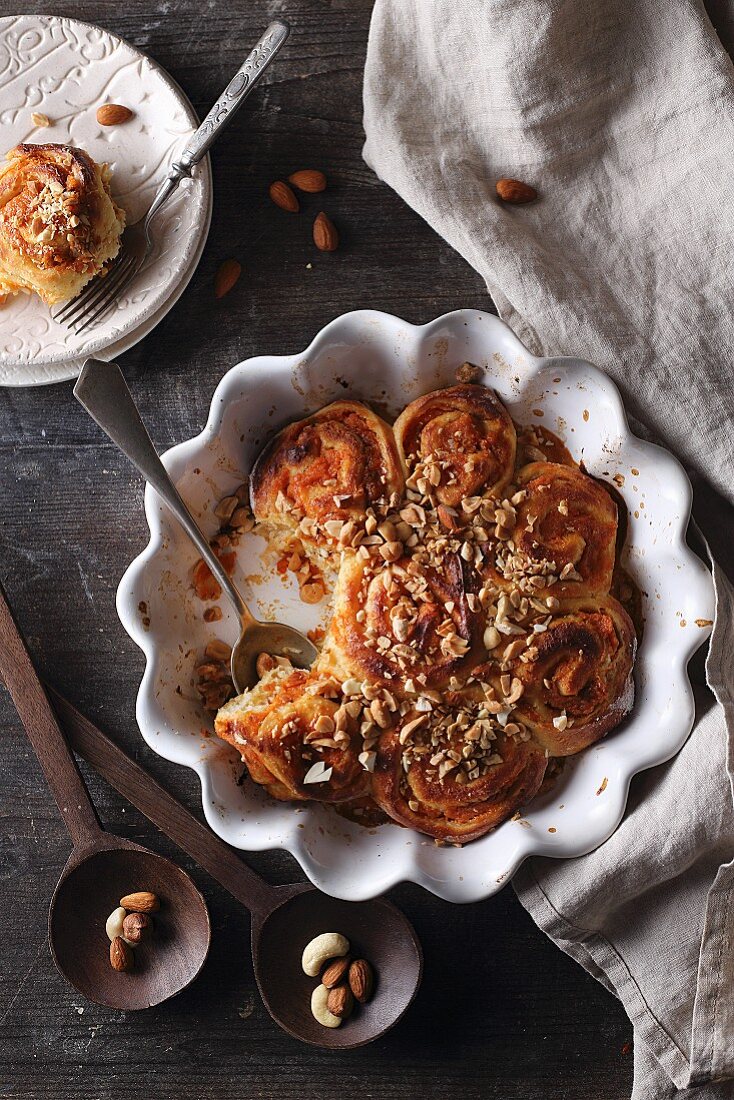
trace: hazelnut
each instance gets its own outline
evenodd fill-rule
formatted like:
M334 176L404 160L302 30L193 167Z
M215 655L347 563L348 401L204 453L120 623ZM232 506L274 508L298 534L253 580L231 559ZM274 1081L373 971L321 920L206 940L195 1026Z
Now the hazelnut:
M152 922L147 913L141 912L133 912L127 914L123 920L122 929L123 927L122 936L127 943L132 946L137 946L148 933L152 926Z

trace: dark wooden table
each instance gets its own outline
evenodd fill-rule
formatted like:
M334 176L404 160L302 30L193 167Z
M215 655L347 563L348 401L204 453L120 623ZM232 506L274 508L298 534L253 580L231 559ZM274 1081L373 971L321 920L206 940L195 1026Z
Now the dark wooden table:
M258 998L248 957L248 915L94 775L85 772L99 813L108 828L181 860L210 901L214 935L210 960L195 986L159 1010L121 1016L86 1003L57 975L46 940L46 906L70 845L6 693L0 692L0 1097L107 1100L139 1095L171 1100L376 1097L380 1100L459 1096L472 1100L620 1100L630 1094L630 1025L617 1002L537 931L509 888L482 905L452 906L411 885L392 892L417 928L425 948L426 976L419 998L406 1020L385 1039L363 1050L331 1056L299 1045L274 1027ZM335 315L368 306L421 322L459 306L490 308L481 279L366 167L361 158L361 81L372 0L230 0L106 3L99 1L47 9L102 24L158 59L183 86L202 115L271 17L283 13L292 21L294 33L268 79L213 152L215 199L212 228L200 267L180 302L148 338L121 361L158 448L166 448L201 430L215 383L229 366L253 353L296 351ZM114 613L114 591L125 566L147 541L140 480L77 406L68 383L45 388L0 391L1 576L40 670L189 806L199 811L198 782L193 774L159 759L145 746L134 724L134 698L144 662ZM343 246L334 255L317 254L310 241L310 219L281 213L264 198L270 181L306 165L325 169L333 184L323 202L341 229ZM274 884L302 877L290 856L272 851L248 858ZM243 277L228 298L215 302L212 284L218 265L232 255L243 263ZM14 7L32 12L36 3L23 0Z

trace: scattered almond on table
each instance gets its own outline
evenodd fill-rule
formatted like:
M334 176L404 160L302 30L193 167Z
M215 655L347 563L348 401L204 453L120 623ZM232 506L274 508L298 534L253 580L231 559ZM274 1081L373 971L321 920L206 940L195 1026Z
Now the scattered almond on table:
M322 171L315 169L302 169L288 175L288 183L276 179L269 187L269 195L272 202L280 208L289 212L297 213L300 209L300 202L293 188L306 194L319 194L327 188L327 177ZM325 212L321 210L314 220L312 232L314 243L319 250L325 252L335 251L339 244L339 234L332 220Z
M320 251L331 252L337 249L339 242L339 237L338 232L334 224L326 213L322 211L317 215L313 225L313 239L316 246Z
M274 204L285 211L297 213L300 208L299 200L290 186L286 183L280 180L276 180L269 186L269 195Z
M288 177L288 181L296 188L307 193L318 193L324 191L327 185L327 180L325 174L319 170L311 169L306 169L295 172Z
M220 266L216 274L214 283L215 297L219 299L225 296L234 286L240 277L241 273L241 265L236 259L226 259Z
M46 114L38 112L33 112L31 115L31 120L34 126L43 128L51 126L51 120Z

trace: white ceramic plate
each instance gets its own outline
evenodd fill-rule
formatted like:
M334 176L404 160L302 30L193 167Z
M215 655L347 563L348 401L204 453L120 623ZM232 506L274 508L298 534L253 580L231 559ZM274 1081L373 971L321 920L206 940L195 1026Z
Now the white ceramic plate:
M86 150L95 160L111 164L113 193L132 223L147 209L173 158L199 123L192 106L180 88L159 66L125 42L98 27L70 19L47 16L11 16L0 19L0 121L4 152L20 142L73 144ZM208 157L172 198L156 220L156 245L151 261L132 284L119 305L100 325L80 337L52 320L49 309L35 296L17 295L0 310L0 385L29 385L57 381L77 375L80 361L92 354L118 355L142 338L173 305L193 273L206 240L211 214L211 176ZM135 111L134 118L122 126L103 128L96 122L96 108L104 102L121 102ZM48 127L35 127L30 116L35 112L45 114L54 123Z
M645 631L636 662L637 695L633 715L604 741L573 758L550 793L531 802L525 816L460 849L438 848L427 837L390 825L371 831L345 821L324 806L275 802L251 782L237 786L238 756L207 733L208 721L198 704L193 677L197 658L214 633L231 643L238 633L235 617L223 603L224 620L206 625L190 582L196 552L149 487L144 504L152 538L147 548L129 567L118 588L117 607L124 627L147 656L137 702L137 720L146 742L163 757L194 769L201 779L203 811L214 832L244 851L278 847L290 850L312 882L328 893L351 901L373 896L408 879L451 901L475 901L497 891L527 855L578 856L599 845L615 830L624 810L630 778L637 772L670 758L690 733L695 708L685 666L707 636L713 615L712 583L706 568L684 543L692 490L680 465L669 453L632 435L617 388L598 368L580 360L534 358L498 318L472 311L456 311L419 328L382 312L360 311L333 320L304 352L289 356L260 356L233 367L217 386L205 431L167 452L164 463L207 531L217 530L212 507L244 480L265 439L282 425L344 395L368 401L393 415L417 395L454 382L455 367L467 360L484 367L484 382L495 389L519 423L540 422L558 433L593 475L615 479L631 517L624 562L644 594ZM277 616L303 629L312 628L327 609L308 607L275 575L261 538L247 535L239 551L238 580L262 617Z

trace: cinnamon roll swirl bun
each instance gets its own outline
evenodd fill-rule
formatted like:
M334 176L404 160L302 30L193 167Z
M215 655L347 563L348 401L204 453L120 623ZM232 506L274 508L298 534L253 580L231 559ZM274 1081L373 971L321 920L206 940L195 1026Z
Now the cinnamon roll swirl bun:
M544 631L533 637L534 656L532 660L516 661L511 674L522 684L522 694L515 703L511 718L525 726L535 741L553 756L572 755L600 739L621 722L632 708L634 693L632 672L636 649L636 638L633 624L624 608L611 595L593 599L566 601Z
M407 406L395 422L394 433L408 476L408 483L421 491L425 482L426 495L430 495L443 505L455 508L464 498L480 495L497 495L510 480L514 464L516 444L515 427L507 411L493 392L482 385L466 384L432 392L421 397Z
M385 731L379 739L373 777L373 796L378 805L395 821L438 839L462 843L476 839L498 826L535 795L541 785L547 764L545 754L531 741L508 735L480 705L469 705L466 710L441 708L430 714L409 714L401 725Z
M402 470L390 426L362 403L338 400L305 419L289 425L276 436L260 455L251 473L251 502L255 518L277 530L298 534L302 540L323 543L335 542L343 523L362 517L369 506L379 513L386 511L390 498L403 490Z
M520 470L515 480L518 491L512 499L517 501L510 546L500 553L500 570L494 575L501 583L522 575L545 576L558 578L544 586L538 583L534 593L538 596L551 594L558 599L582 597L609 592L616 557L617 507L611 496L602 485L575 467L547 462L534 462Z
M108 166L98 164L82 150L58 144L20 144L7 154L8 163L0 169L0 292L13 294L23 291L36 292L49 306L73 298L117 253L126 215L111 198Z
M336 715L342 700L321 693L325 686L309 672L293 669L287 664L281 664L267 672L255 687L227 703L217 714L215 728L216 734L239 751L253 781L264 786L273 797L284 800L312 800L336 804L365 796L369 791L369 775L358 761L358 752L353 746L354 736L345 729L337 729Z
M392 564L380 563L349 550L343 555L334 596L334 612L317 666L343 679L350 677L384 686L398 692L411 682L434 689L444 686L470 666L480 635L479 614L471 611L467 597L472 591L473 580L458 554L447 555L439 568L419 564L415 559L404 557Z

